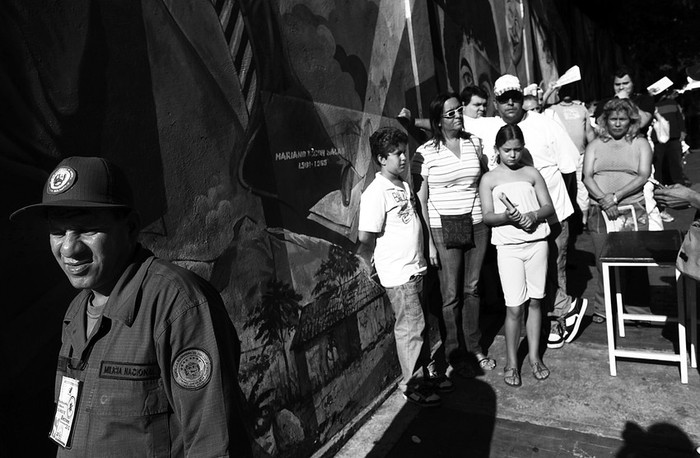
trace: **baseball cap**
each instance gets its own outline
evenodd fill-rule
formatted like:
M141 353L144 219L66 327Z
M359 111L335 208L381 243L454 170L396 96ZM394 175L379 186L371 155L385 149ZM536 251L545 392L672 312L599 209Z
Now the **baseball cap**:
M10 214L10 220L16 220L18 216L45 215L46 209L50 207L95 208L133 208L133 201L132 192L126 177L120 168L103 158L97 157L75 157L64 158L49 176L44 187L41 203L26 206Z
M496 97L501 95L506 92L511 91L516 91L522 93L522 90L519 79L515 76L507 74L500 77L495 81L493 90Z

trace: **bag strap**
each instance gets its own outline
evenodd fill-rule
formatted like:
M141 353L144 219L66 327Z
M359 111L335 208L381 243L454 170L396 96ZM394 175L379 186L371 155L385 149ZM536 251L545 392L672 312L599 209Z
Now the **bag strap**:
M466 133L470 136L465 138L471 142L474 147L481 170L481 157L483 156L483 152L480 147L477 146L472 140L473 134ZM471 213L475 204L475 201L478 196L478 187L475 191L475 193L469 213ZM429 200L429 203L433 206L434 210L438 213L439 216L443 216L437 209L432 201ZM461 140L460 142L460 151L461 149ZM481 144L480 138L479 140L480 146Z
M475 191L475 195L472 203L471 208L468 213L471 213L473 210L475 203L476 198L478 195L478 191L479 190ZM438 213L439 216L443 216L437 209L433 202L429 200L429 203L433 206L434 210Z

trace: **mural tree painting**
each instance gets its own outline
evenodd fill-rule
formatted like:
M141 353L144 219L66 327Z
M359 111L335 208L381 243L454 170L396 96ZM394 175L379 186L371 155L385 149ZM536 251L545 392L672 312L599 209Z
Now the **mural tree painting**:
M267 285L267 289L262 295L259 304L254 308L250 317L246 322L246 327L255 326L258 330L254 338L263 342L263 350L276 343L283 347L282 353L287 374L290 373L287 353L284 346L291 334L298 324L301 308L299 302L302 298L289 284L272 278Z
M345 291L354 289L357 285L356 273L359 267L359 260L354 254L337 245L331 245L327 259L322 262L315 274L319 281L314 288L313 293L315 297L331 290L331 296L343 297Z

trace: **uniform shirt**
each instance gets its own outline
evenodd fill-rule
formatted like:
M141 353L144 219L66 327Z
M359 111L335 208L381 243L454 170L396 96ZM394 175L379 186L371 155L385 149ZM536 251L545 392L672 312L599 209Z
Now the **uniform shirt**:
M481 151L476 148L480 143L480 138L470 139L463 138L460 142L460 158L458 158L442 143L436 146L433 140L427 142L417 149L411 164L411 172L427 177L428 191L428 205L429 227L434 228L442 227L440 215L459 215L471 212L474 224L480 223L482 219L481 203L478 194L478 185L481 174L480 158Z
M421 224L415 209L415 200L408 183L403 181L403 187L398 187L378 172L374 179L361 196L358 230L378 234L374 254L374 262L381 284L385 287L394 287L407 283L412 276L424 272L427 266L423 256L423 246Z
M562 174L575 173L580 154L578 150L562 126L555 121L539 113L530 111L526 113L522 120L517 124L522 130L525 141L525 147L531 155L534 167L538 170L543 177L551 197L555 214L547 220L552 224L558 221L563 221L573 213L573 208L565 186ZM478 118L469 123L469 130L483 139L485 145L495 145L495 137L498 131L506 123L498 116L497 118ZM492 169L496 163L489 159L489 165Z
M93 293L84 289L72 302L65 316L56 380L56 400L58 400L63 375L80 380L80 389L70 441L67 448L59 446L58 456L98 457L103 456L251 456L251 447L240 416L240 392L237 377L240 348L236 333L219 295L210 284L191 272L154 257L152 253L139 247L136 255L113 289L95 331L88 341L85 336L86 307Z

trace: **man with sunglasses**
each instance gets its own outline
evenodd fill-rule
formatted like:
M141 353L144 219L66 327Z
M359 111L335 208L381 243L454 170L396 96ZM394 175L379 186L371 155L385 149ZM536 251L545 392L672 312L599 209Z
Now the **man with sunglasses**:
M571 342L576 336L587 307L587 300L582 298L571 298L566 291L566 256L569 237L568 219L574 212L565 184L563 174L575 174L579 152L563 128L553 120L539 113L522 109L524 98L519 79L515 76L506 74L497 79L494 86L494 105L499 117L471 120L465 129L482 138L484 145L495 145L495 133L503 124L516 124L522 129L525 139L525 146L528 153L526 160L533 164L542 175L547 185L555 210L555 215L550 218L548 285L546 302L553 320L548 341L548 348L561 348L565 342ZM491 148L486 147L484 152L492 159L488 162L492 168L495 164L495 155Z

